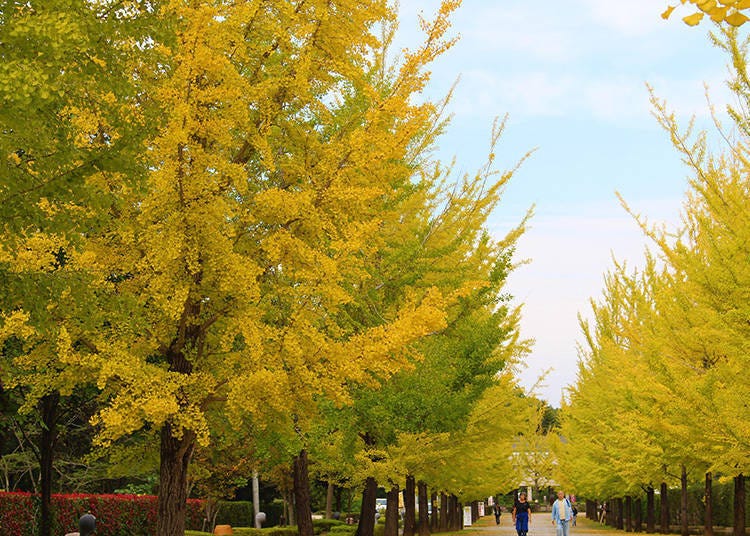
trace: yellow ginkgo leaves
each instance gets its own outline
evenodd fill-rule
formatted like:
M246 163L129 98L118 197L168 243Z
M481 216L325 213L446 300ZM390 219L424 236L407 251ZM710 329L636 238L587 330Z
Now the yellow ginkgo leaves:
M703 18L704 14L702 13L694 13L694 14L684 17L683 20L685 23L691 26L694 26L700 23Z
M737 11L735 11L729 15L724 18L725 21L731 25L736 27L740 26L749 20L747 16Z
M717 23L725 23L735 27L741 26L748 21L748 17L742 11L750 8L750 0L681 0L681 4L689 3L693 5L699 10L682 18L683 22L690 26L696 26L704 19L704 15L708 15L711 20ZM677 6L670 5L661 15L664 20L668 19Z
M661 17L666 20L667 19L670 17L675 8L675 6L668 6L666 10L661 14Z

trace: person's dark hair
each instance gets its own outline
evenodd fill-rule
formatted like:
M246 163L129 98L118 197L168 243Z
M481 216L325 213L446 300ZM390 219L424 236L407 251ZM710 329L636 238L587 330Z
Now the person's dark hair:
M82 516L79 520L79 532L80 536L89 536L93 534L96 529L96 525L95 518L92 514L88 513Z

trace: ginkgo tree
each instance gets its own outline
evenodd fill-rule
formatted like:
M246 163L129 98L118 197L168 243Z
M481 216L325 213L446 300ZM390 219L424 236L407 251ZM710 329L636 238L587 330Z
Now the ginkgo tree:
M648 524L654 529L653 490L662 482L672 482L683 466L702 469L701 446L689 441L679 432L685 430L685 415L690 415L689 404L678 404L668 375L663 373L663 354L662 335L654 326L656 315L652 287L661 280L651 260L643 273L628 274L623 266L619 266L605 278L605 293L601 302L592 304L593 320L581 321L587 346L582 349L577 382L569 394L569 401L563 409L564 418L561 435L566 439L560 446L560 479L576 491L594 497L625 497L628 506L633 495L638 502L642 489L648 492ZM626 507L625 516L629 523L632 519L632 511Z
M519 339L519 312L503 292L507 276L512 268L512 248L523 229L524 220L502 240L492 240L485 228L488 216L498 204L502 190L513 172L495 173L491 156L489 163L479 172L451 182L452 169L437 164L424 179L426 203L405 206L397 224L384 228L387 245L379 263L372 267L372 276L360 299L345 308L353 322L376 323L378 316L398 306L400 287L417 290L436 287L452 299L447 310L447 329L413 345L415 360L411 367L391 378L379 377L377 385L356 385L353 390L356 399L352 409L365 449L384 462L389 459L381 453L395 442L399 434L428 434L462 430L474 404L494 382L495 375L524 352L525 346ZM367 485L363 499L361 529L366 532L371 524L364 517L374 510L376 475L387 480L382 485L397 487L412 482L409 466L397 464L401 469L389 476L387 469L366 475ZM406 504L407 534L411 529L412 505L409 499ZM499 122L491 140L491 154L503 129ZM374 466L366 463L364 471ZM413 496L408 488L407 497Z
M3 388L25 393L21 412L38 412L40 425L41 534L49 534L52 526L50 505L55 449L59 435L59 421L73 394L80 405L81 395L93 376L93 368L70 368L66 360L70 342L81 348L89 343L89 335L105 322L119 324L118 311L128 310L119 295L106 296L108 313L105 318L90 291L93 276L79 269L70 269L75 250L87 237L100 232L108 219L123 209L123 191L137 188L144 171L141 156L144 142L157 126L132 74L133 54L145 61L152 53L137 46L151 35L158 39L161 30L154 25L151 11L132 12L125 16L118 10L74 0L0 2L0 153L0 243L0 301L2 356L0 378Z
M392 374L410 360L409 344L446 326L446 295L428 285L404 294L381 322L362 325L343 322L341 312L371 277L367 267L378 260L383 214L418 171L436 128L436 106L414 101L428 79L424 67L446 49L445 17L459 2L445 2L424 47L405 55L393 84L382 86L372 74L382 47L374 28L395 19L395 8L382 1L292 2L73 2L76 8L95 19L108 16L140 30L138 36L109 36L108 45L123 59L120 65L89 53L92 65L117 66L124 73L126 96L101 90L101 101L122 114L112 120L93 103L71 101L51 83L30 84L24 78L6 78L6 93L22 95L31 84L64 100L56 113L42 116L51 139L70 139L85 148L109 146L123 139L136 140L132 157L85 177L77 176L69 196L50 202L41 189L20 184L30 176L23 146L8 153L9 165L19 167L13 202L48 213L85 214L56 229L28 218L3 234L2 267L28 283L54 269L61 299L40 298L37 310L20 301L4 310L3 334L24 341L25 351L13 363L24 372L14 379L39 391L56 377L94 383L101 391L103 406L96 420L104 446L143 428L160 429L160 479L157 535L183 532L188 467L196 444L211 443L209 411L223 411L236 427L248 422L260 432L269 420L292 431L303 429L313 416L317 396L345 405L351 396L346 385ZM54 342L54 353L45 361L34 359L38 339ZM80 158L59 152L61 161L75 170ZM32 20L40 10L30 3L29 11L18 11ZM81 49L73 42L62 48L63 54ZM64 318L48 314L57 307L66 314ZM65 171L39 178L69 177ZM131 127L144 135L128 139ZM64 285L65 278L76 278L78 285Z
M646 269L637 277L618 270L609 278L603 303L594 307L594 329L586 331L589 347L568 407L563 431L571 438L567 448L577 456L565 456L582 484L593 490L622 493L641 479L655 478L657 457L666 471L680 480L683 492L682 531L687 532L686 491L689 481L700 482L705 471L736 478L735 532L744 532L743 486L748 469L746 440L748 383L743 373L748 335L746 301L748 222L748 186L746 110L748 90L745 49L735 30L724 28L714 41L730 53L735 76L730 84L741 106L728 109L736 127L731 134L720 132L726 145L723 152L711 151L706 134L681 129L675 117L660 100L653 99L656 116L691 172L690 187L683 208L682 226L674 231L652 226L639 218L642 228L655 246L658 257L649 255ZM593 470L596 463L605 463L606 469ZM593 411L601 410L604 415L597 419Z

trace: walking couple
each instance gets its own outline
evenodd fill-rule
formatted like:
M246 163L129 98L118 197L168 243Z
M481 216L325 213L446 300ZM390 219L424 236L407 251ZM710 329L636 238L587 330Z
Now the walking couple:
M575 510L562 491L557 492L557 500L553 503L552 512L552 522L557 528L557 536L569 536L570 525L574 524L575 516ZM513 508L512 517L515 524L518 536L527 536L529 523L531 519L531 512L530 505L526 499L526 493L521 493Z

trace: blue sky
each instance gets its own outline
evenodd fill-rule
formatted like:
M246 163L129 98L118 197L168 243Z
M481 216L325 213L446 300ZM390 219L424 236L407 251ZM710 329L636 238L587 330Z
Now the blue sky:
M460 75L459 85L447 110L454 118L439 144L439 156L447 161L455 155L460 171L473 172L484 162L494 117L510 114L498 154L500 168L509 168L529 150L537 149L514 177L489 225L499 237L515 224L532 204L536 213L518 246L518 257L532 261L513 273L509 289L523 305L523 335L536 341L525 368L519 371L523 386L531 387L543 371L551 371L535 393L558 407L563 387L576 381L577 342L582 339L576 315L589 316L589 300L601 294L603 276L614 258L640 265L646 241L615 195L619 191L630 205L652 221L677 224L688 172L652 115L646 83L686 121L694 114L701 125L709 121L704 85L708 85L713 104L721 109L729 98L725 86L727 57L709 42L707 24L692 29L678 19L690 12L678 9L667 22L659 16L668 3L662 0L466 0L453 18L453 32L462 39L435 64L427 97L442 98ZM400 0L400 46L418 43L417 12L432 16L438 1Z

